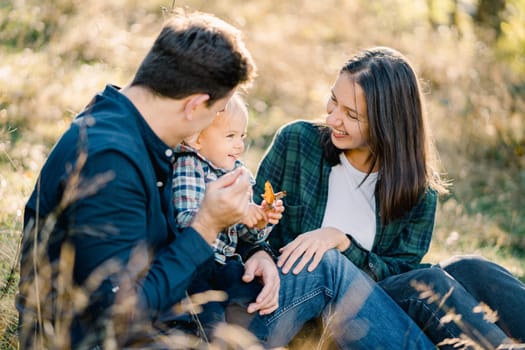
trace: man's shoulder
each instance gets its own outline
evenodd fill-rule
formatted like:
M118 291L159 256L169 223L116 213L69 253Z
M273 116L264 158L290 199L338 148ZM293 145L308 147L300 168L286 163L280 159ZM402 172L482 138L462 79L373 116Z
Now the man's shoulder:
M145 146L143 133L140 128L138 120L137 112L128 100L118 96L118 92L112 87L106 87L111 92L109 94L105 91L96 95L84 111L79 114L72 123L72 127L79 136L80 141L85 136L89 149L90 153L111 150L134 156L144 152Z

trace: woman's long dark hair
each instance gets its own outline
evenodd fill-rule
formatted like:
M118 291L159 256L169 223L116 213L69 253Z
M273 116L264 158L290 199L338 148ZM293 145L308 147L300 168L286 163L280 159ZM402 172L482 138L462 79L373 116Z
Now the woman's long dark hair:
M376 190L379 201L380 216L383 223L387 223L402 216L414 206L429 187L440 193L446 193L446 185L442 180L434 167L435 152L427 126L421 92L415 72L403 55L392 49L384 47L378 47L363 51L347 61L339 73L347 73L350 79L361 87L365 94L368 114L369 138L369 145L371 152L369 174L377 163L379 166L379 173ZM339 155L342 151L334 146L330 137L331 129L325 128L322 138L325 156L332 165L339 163Z

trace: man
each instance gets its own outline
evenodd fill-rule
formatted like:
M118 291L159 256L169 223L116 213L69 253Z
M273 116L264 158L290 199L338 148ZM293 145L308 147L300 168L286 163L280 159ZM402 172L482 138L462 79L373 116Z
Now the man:
M197 13L172 19L166 23L130 84L122 89L108 85L73 122L70 128L56 144L42 170L36 186L25 208L23 247L18 305L21 320L20 338L22 348L39 347L70 341L73 347L88 347L102 344L108 333L109 320L113 318L128 324L142 318L154 318L157 314L183 299L186 288L201 265L213 257L210 245L222 228L231 225L242 217L249 203L250 189L248 174L237 171L214 183L207 192L202 208L191 226L179 233L175 224L171 194L171 165L174 157L172 148L185 138L205 128L224 107L238 85L250 83L255 73L255 66L243 43L238 30L211 15ZM132 297L136 301L132 307L118 313L112 304L123 304ZM116 338L126 338L121 333Z

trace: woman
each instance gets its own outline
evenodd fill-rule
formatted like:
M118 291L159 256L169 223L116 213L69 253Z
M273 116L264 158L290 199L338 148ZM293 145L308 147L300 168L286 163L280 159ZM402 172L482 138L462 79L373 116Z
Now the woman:
M436 344L441 343L445 347L467 336L476 343L496 345L511 342L509 336L518 337L511 333L506 334L495 324L485 321L482 314L473 312L472 308L483 300L477 300L454 279L439 268L422 268L421 260L428 250L433 230L438 195L446 192L446 185L433 165L434 154L423 110L423 102L416 74L405 58L398 52L389 48L380 47L363 51L352 58L343 66L332 89L327 106L326 124L304 121L292 122L279 130L259 166L254 193L263 193L264 181L269 180L273 187L287 191L284 216L272 232L269 243L282 254L277 263L284 273L299 273L304 267L313 272L325 252L335 248L375 280L409 313ZM464 322L451 322L440 325L440 318L453 309L462 313ZM446 297L446 307L423 294L431 283L435 296ZM523 286L512 284L517 291Z

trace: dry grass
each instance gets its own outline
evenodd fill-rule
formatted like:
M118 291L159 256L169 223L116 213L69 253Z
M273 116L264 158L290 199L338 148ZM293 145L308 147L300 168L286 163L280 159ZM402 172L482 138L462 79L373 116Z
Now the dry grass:
M453 254L478 253L503 265L520 278L525 279L525 118L524 52L521 48L525 8L523 0L509 0L511 15L505 25L507 35L499 41L485 41L467 14L462 12L457 27L448 26L446 12L447 0L441 1L442 7L430 13L424 1L395 0L375 1L279 1L275 0L255 1L231 0L214 2L197 0L176 2L180 6L212 12L240 27L259 67L259 76L248 97L252 115L249 127L250 145L245 161L253 170L277 127L296 118L313 118L322 115L332 81L345 58L360 48L387 44L405 53L415 66L425 84L428 111L444 167L454 183L451 195L442 199L439 209L435 237L425 261L436 262ZM0 348L14 349L13 331L16 321L13 299L18 276L15 268L22 223L23 207L45 158L55 140L68 126L71 119L105 83L125 84L156 35L173 2L166 0L147 1L125 0L52 1L14 0L0 6L0 197L0 252L2 295L0 302Z

